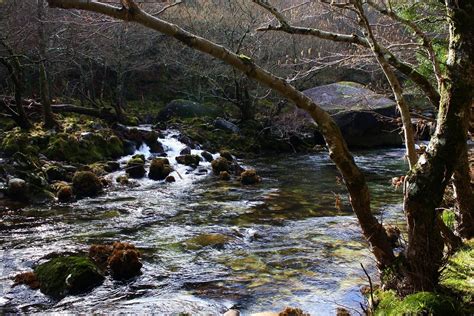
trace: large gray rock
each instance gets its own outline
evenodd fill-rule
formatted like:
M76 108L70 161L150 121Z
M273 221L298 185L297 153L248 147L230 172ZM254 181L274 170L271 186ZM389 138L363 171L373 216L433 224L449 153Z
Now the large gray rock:
M344 137L349 146L354 147L402 146L402 137L400 133L398 124L391 119L397 117L396 104L394 101L365 88L360 84L349 82L340 82L327 85L315 87L302 92L308 96L331 115L341 130Z
M205 117L216 117L222 112L221 109L214 105L202 104L195 102L187 100L177 99L179 100L174 100L167 104L165 108L160 111L158 115L158 121L164 121L169 120L172 118L182 118Z

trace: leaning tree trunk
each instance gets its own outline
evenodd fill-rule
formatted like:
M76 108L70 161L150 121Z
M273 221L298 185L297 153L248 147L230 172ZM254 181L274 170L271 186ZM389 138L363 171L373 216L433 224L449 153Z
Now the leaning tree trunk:
M411 170L406 179L404 206L408 227L408 245L405 253L407 273L403 291L411 291L433 290L438 283L439 275L443 253L443 243L437 221L437 208L440 204L445 188L451 177L466 144L467 115L474 95L474 19L474 2L470 0L446 0L447 18L450 30L449 51L449 56L446 67L448 71L442 81L441 90L441 98L436 131L430 142L427 151L420 158L415 167Z
M221 60L280 94L284 97L292 101L300 108L308 112L318 125L326 141L331 158L335 163L342 175L349 192L351 204L361 226L364 235L370 244L379 268L383 269L393 263L395 258L392 247L388 239L386 231L371 212L369 191L364 176L355 163L353 158L349 151L339 128L329 114L322 109L309 98L299 91L285 80L272 74L255 64L248 56L238 55L215 43L186 31L175 25L162 20L144 12L131 0L126 1L127 7L120 8L95 1L71 0L48 0L50 6L69 9L81 9L99 13L123 20L136 22L164 34L171 36L190 47L210 55Z

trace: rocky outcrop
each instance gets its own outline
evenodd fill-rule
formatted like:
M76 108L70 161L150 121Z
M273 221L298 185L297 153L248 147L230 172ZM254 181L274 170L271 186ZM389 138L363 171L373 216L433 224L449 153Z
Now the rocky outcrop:
M398 115L396 111L396 102L365 88L360 84L349 82L340 82L313 88L303 91L303 93L312 99L325 110L329 112L341 130L342 134L349 146L354 147L402 146L402 137L400 133L400 129L396 119Z

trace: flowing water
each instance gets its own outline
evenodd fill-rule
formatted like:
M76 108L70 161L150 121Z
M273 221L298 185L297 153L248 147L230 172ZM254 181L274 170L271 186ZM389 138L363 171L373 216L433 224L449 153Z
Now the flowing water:
M337 306L358 310L363 299L358 288L367 282L359 263L374 273L374 265L333 164L326 152L309 155L286 155L266 157L241 162L243 166L256 168L264 180L256 186L243 186L237 181L224 182L211 175L209 163L203 163L196 169L174 164L176 183L142 179L134 186L123 186L113 182L104 195L70 204L3 210L0 226L1 259L0 270L0 311L19 312L119 313L193 314L218 315L235 305L244 314L271 310L277 311L288 305L301 308L315 315L333 314ZM103 285L84 295L72 296L56 301L23 286L12 287L12 277L19 272L31 270L47 254L84 251L93 243L111 243L116 240L133 242L142 252L143 274L125 283L107 278ZM401 175L406 168L402 159L403 149L356 152L356 160L366 173L371 189L374 209L385 222L401 221L401 193L390 187L390 178ZM176 139L177 133L170 130L160 141L164 144L171 162L185 146ZM209 235L222 237L225 242L204 246L192 242ZM149 149L145 146L139 151L149 157ZM341 198L341 205L335 206L336 195ZM124 171L108 175L112 180Z

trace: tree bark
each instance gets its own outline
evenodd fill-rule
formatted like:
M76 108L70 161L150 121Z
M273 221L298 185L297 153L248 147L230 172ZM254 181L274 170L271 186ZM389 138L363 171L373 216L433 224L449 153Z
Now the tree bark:
M465 145L459 158L460 159L452 177L454 186L454 190L456 201L456 231L458 235L464 238L469 239L474 237L474 194L472 189L468 157L467 146Z
M267 86L292 101L300 108L308 112L318 125L326 141L331 158L335 163L342 175L349 192L352 206L361 226L364 235L372 247L372 251L377 261L379 268L384 268L392 264L395 258L394 254L385 230L372 213L370 207L370 194L364 176L356 165L350 153L338 127L330 115L318 106L313 101L284 80L257 66L250 58L243 55L238 55L223 47L208 40L186 31L177 26L145 13L132 1L127 1L128 7L119 8L94 1L74 0L48 0L50 6L68 9L81 9L100 13L123 20L136 22L154 30L173 37L191 48L198 50L221 60L241 71L249 77L254 79Z
M416 166L411 170L406 179L406 192L404 202L404 208L408 225L408 245L405 253L407 260L408 272L404 291L426 291L433 290L438 282L443 253L443 243L438 225L436 225L438 215L436 209L440 203L447 184L451 177L466 144L467 117L474 94L474 19L474 3L469 0L446 0L447 20L450 29L449 50L449 56L446 67L448 72L441 82L441 98L436 131L430 142L426 152L420 157Z

